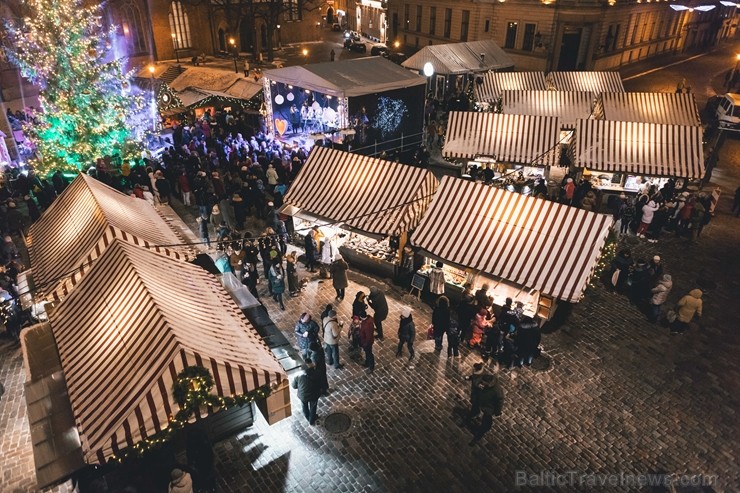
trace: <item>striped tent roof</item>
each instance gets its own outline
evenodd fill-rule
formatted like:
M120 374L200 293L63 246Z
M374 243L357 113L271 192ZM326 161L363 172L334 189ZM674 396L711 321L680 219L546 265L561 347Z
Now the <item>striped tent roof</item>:
M595 95L607 92L625 92L621 78L618 72L614 71L575 71L571 72L550 72L546 77L547 89L565 91L588 91Z
M215 278L200 267L173 259L119 240L114 240L70 295L49 316L61 359L76 424L80 433L86 461L104 463L117 451L133 445L167 427L168 419L180 410L170 393L177 374L187 366L200 365L208 369L214 377L216 393L221 396L243 394L263 385L279 383L287 377L276 359Z
M545 76L544 72L490 72L485 74L482 84L475 84L474 91L476 100L482 102L493 102L498 100L504 90L546 90Z
M494 156L498 161L521 164L554 165L558 164L561 125L559 117L549 116L517 115L474 112L450 112L442 155L446 158L457 158L470 159L480 156Z
M148 246L182 244L183 240L147 201L130 197L85 174L80 174L54 202L41 218L32 225L29 231L28 247L35 286L42 294L53 290L57 283L70 276L73 270L95 259L102 253L113 238L120 238L133 243ZM176 257L181 254L172 252Z
M693 179L701 178L705 173L702 139L702 128L697 126L664 125L651 123L596 120L578 120L574 138L569 151L575 166L591 168L595 170L611 172L617 171L640 175L682 177Z
M607 120L695 126L700 126L701 122L694 94L678 93L663 93L627 92L625 93L602 93L596 104L594 112L596 117Z
M442 179L438 192L411 239L412 243L434 256L466 268L471 268L566 301L578 302L590 278L613 220L610 216L587 211L462 179L447 176Z
M314 147L308 159L284 199L285 208L292 207L304 210L317 217L334 222L342 222L358 230L385 236L396 235L414 228L419 221L439 183L430 172L419 168L328 148Z
M560 117L563 128L573 129L577 119L590 117L592 112L593 100L591 93L582 91L548 91L544 90L536 91L527 90L523 91L515 91L507 90L502 92L502 112L506 114L535 115Z

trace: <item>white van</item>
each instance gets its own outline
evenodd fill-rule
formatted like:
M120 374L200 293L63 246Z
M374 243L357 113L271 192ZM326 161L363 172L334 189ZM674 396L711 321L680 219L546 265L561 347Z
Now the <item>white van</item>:
M740 94L732 93L728 93L720 98L716 111L716 115L718 122L719 128L726 130L740 131Z

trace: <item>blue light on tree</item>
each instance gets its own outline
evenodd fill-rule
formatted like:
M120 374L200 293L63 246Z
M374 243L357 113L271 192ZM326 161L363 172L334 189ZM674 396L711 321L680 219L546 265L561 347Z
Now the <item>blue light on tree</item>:
M404 117L408 115L408 110L406 104L402 100L390 98L382 95L378 100L378 104L375 119L374 125L380 132L383 139L398 132Z

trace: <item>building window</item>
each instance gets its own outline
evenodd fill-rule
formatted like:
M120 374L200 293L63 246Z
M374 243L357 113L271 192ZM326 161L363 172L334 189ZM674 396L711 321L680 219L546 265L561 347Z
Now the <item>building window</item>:
M191 46L191 41L188 15L183 7L182 2L178 1L171 2L171 10L169 14L169 20L171 32L175 34L175 38L179 49L190 48Z
M506 35L505 39L504 48L512 49L515 47L515 43L517 35L518 23L516 22L508 22L507 24Z
M523 37L522 50L527 51L532 51L534 46L534 39L536 28L536 24L525 24Z
M450 38L451 32L452 9L447 8L446 10L445 8L444 30L444 37L446 38Z
M631 36L630 45L634 45L636 43L638 30L640 24L641 18L641 14L637 14L635 20L633 24L632 34Z
M490 20L488 19L486 19L484 25L484 32L489 32L490 28Z
M619 40L621 24L617 24L615 29L613 43L612 41L611 47L612 52L614 50L618 47L617 44Z
M435 34L436 22L436 7L430 7L430 15L429 28L429 32L430 36Z
M300 4L300 0L286 0L285 5L285 10L287 14L287 21L297 21L302 20L302 7Z
M420 5L416 6L416 24L415 29L417 32L421 32L422 28L422 7L423 6Z
M468 40L469 23L470 15L470 11L466 10L463 10L462 13L461 27L460 40L464 42Z
M127 1L120 7L121 23L122 31L128 47L129 54L146 53L148 50L146 40L146 27L145 19L142 15L138 5L131 1ZM179 49L179 46L174 47Z
M405 4L404 7L404 30L409 30L410 28L410 8L409 4Z

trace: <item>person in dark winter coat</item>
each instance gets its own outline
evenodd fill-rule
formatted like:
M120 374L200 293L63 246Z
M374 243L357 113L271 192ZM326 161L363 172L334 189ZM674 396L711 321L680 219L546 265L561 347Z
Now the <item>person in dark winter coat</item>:
M313 230L310 230L305 236L304 241L306 261L306 268L311 272L315 272L317 247L316 242L314 239Z
M485 375L481 380L479 387L480 388L479 399L480 407L483 412L483 417L480 424L475 431L473 438L469 444L471 446L476 445L485 434L492 426L493 416L501 416L504 402L504 393L502 388L496 378L492 375Z
M367 305L365 301L366 296L364 292L361 291L357 293L352 306L352 317L357 316L361 318L359 319L364 319L367 313Z
M309 358L306 362L306 368L303 374L296 377L292 384L292 388L297 389L298 398L301 400L303 413L310 425L314 425L317 418L317 407L318 401L321 395L321 382L312 361Z
M331 265L329 269L332 277L332 283L337 295L336 298L339 301L343 300L345 295L345 291L348 286L348 279L347 272L349 267L345 260L341 256L337 254L337 257Z
M295 255L291 253L291 254L286 256L286 268L288 285L288 289L291 296L296 296L300 290L299 281L296 266L296 260Z
M415 352L413 346L416 333L411 308L407 307L403 307L401 311L401 315L398 333L399 342L396 354L397 357L402 356L404 343L408 346L409 354L409 361L413 360Z
M365 361L363 366L367 368L369 373L374 372L375 363L375 359L372 351L374 342L374 336L375 324L372 316L367 315L361 320L360 331L360 344L365 353Z
M281 309L285 310L283 299L283 294L285 290L285 280L286 274L279 260L275 259L270 268L268 274L270 289L274 301L278 302Z
M528 316L523 316L515 337L515 344L517 349L518 365L520 366L525 365L529 366L538 353L538 349L541 339L541 334L539 326L536 320Z
M304 312L296 325L294 330L298 343L298 345L304 359L309 359L309 350L312 342L319 342L319 326L312 318L310 314Z
M460 337L461 332L457 320L452 319L450 322L449 326L447 330L447 335L448 349L447 351L448 359L452 357L460 357L459 351Z
M368 298L369 305L373 308L374 311L373 316L375 323L377 333L377 337L379 340L383 340L383 333L382 322L388 317L388 304L384 293L376 286L371 286Z
M471 408L467 416L469 420L476 417L480 414L480 405L479 400L480 388L479 386L484 375L484 367L483 363L475 363L473 366L473 373L465 377L465 380L471 381Z
M449 329L451 316L449 305L449 299L445 296L440 296L435 304L435 307L432 314L432 323L434 332L435 344L435 351L440 352L443 347L443 338Z
M634 262L629 249L622 249L612 261L612 270L610 276L610 280L618 269L619 271L617 280L614 286L617 292L622 293L629 277Z
M310 343L309 350L309 359L314 363L320 386L321 395L328 395L329 386L328 381L326 360L324 351L319 341L315 340Z
M650 297L651 281L652 277L646 260L642 259L638 259L632 273L632 284L630 290L630 298L633 303L638 304L642 304Z
M259 281L259 273L256 264L252 263L248 259L243 262L242 267L242 277L241 281L243 285L245 285L253 296L259 301L259 296L257 288L257 285Z
M472 328L471 324L477 312L477 308L473 300L472 296L466 294L464 298L457 308L457 317L458 323L461 333L461 340L466 343L470 340Z

